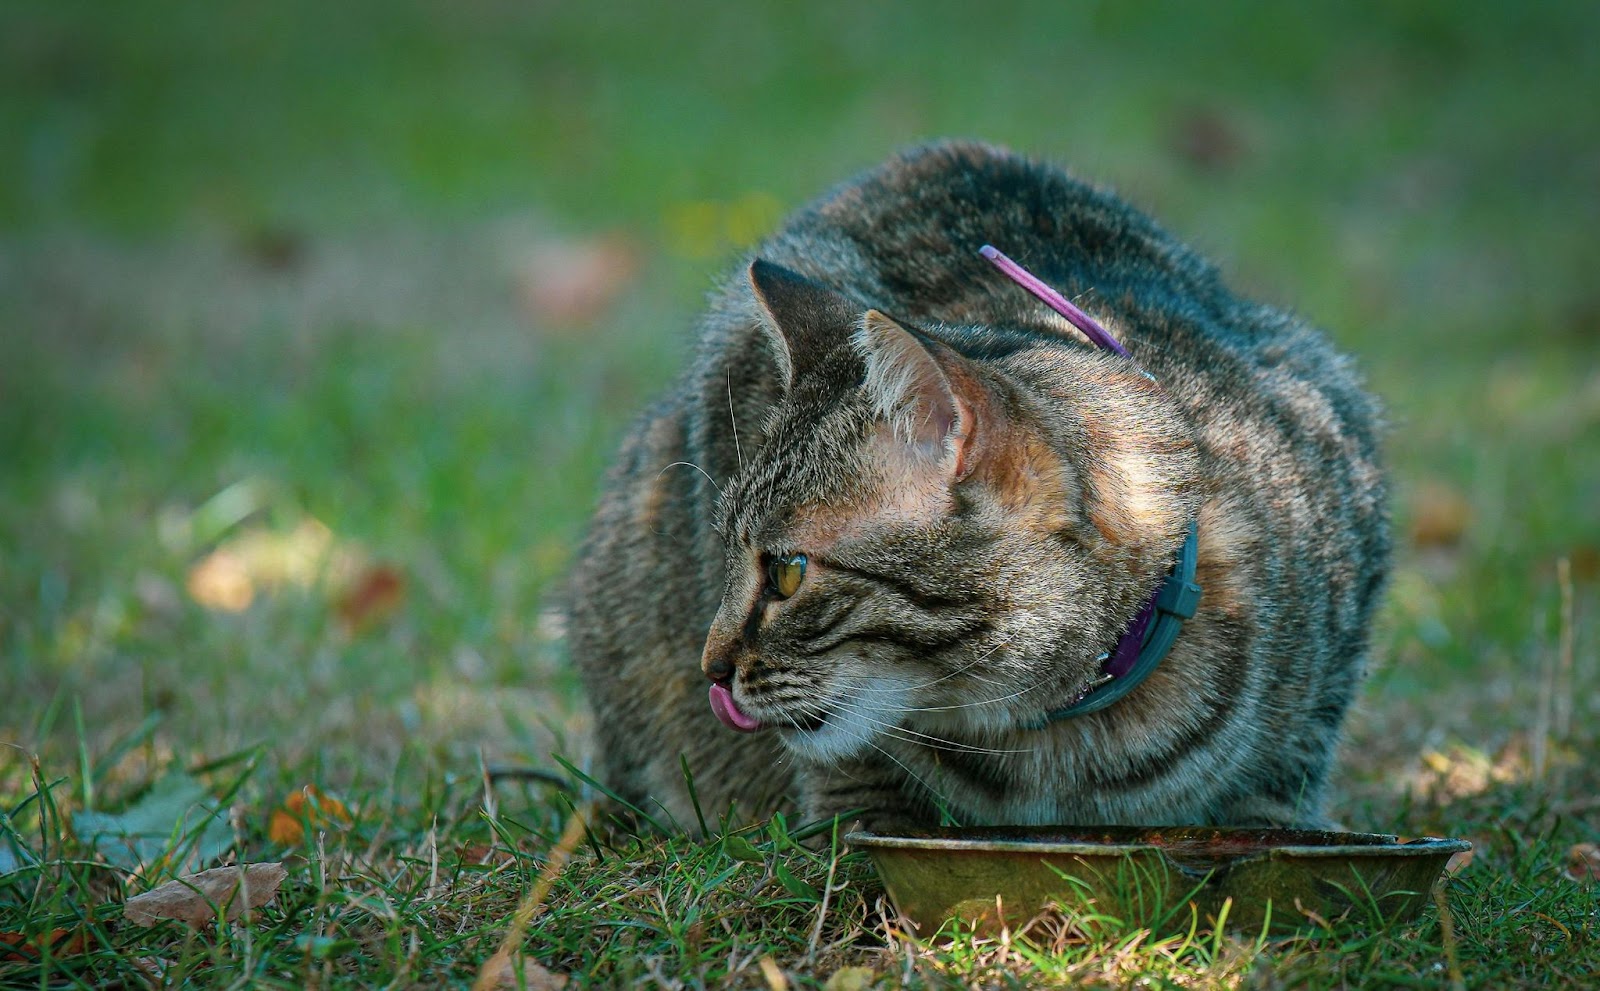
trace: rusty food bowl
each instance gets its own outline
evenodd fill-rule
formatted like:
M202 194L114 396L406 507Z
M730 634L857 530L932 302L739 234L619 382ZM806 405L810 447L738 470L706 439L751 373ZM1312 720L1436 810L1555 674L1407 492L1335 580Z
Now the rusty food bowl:
M868 851L896 908L926 936L957 918L987 931L1000 925L1020 926L1047 909L1169 932L1191 927L1290 930L1348 920L1387 926L1416 917L1451 855L1471 848L1464 840L1323 831L1183 826L1179 827L994 827L928 829L895 836L856 832L844 837L849 844Z

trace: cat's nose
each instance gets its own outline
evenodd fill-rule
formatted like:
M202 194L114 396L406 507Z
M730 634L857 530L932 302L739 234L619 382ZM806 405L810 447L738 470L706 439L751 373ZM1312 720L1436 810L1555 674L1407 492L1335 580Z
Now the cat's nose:
M737 646L736 642L718 635L714 627L708 635L702 656L702 671L712 682L725 682L731 679L735 673L734 652Z

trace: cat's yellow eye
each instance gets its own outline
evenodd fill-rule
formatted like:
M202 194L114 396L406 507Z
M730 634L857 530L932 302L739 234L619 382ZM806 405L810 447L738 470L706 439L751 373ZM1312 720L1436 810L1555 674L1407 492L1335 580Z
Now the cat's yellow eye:
M769 567L769 583L772 590L779 599L787 599L796 593L804 577L808 558L803 554L794 554L773 559Z

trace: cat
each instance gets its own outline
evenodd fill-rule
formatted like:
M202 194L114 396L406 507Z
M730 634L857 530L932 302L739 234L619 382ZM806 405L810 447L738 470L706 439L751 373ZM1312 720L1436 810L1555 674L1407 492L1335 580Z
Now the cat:
M980 143L946 142L905 151L796 212L715 293L686 372L633 426L607 479L570 585L568 644L593 710L600 781L635 808L691 825L698 815L845 814L878 831L947 824L1193 824L1325 827L1324 791L1346 711L1362 677L1371 617L1385 583L1391 544L1377 402L1319 332L1282 310L1236 297L1210 265L1125 202L1052 166ZM1127 685L1109 685L1107 654L1132 642L1154 593L1175 583L1192 615L1164 617L1171 650ZM1127 351L1105 350L988 256L1007 256L1090 313Z

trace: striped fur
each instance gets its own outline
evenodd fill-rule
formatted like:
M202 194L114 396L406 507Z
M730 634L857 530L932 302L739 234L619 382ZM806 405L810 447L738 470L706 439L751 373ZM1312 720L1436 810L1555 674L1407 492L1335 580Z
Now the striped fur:
M757 816L780 807L817 817L857 808L877 828L926 822L1323 824L1323 790L1344 714L1361 677L1368 625L1388 567L1389 527L1377 447L1378 411L1345 358L1290 314L1235 297L1211 267L1122 201L1051 168L978 144L942 144L905 153L797 212L716 295L690 368L634 426L610 475L572 582L568 637L594 711L602 779L631 801L695 821L679 758L687 758L703 809ZM1100 713L1028 729L1041 713L1072 700L1163 573L1193 518L1199 518L1201 604L1161 668L1125 699ZM1096 351L977 255L992 242L1093 313L1162 384L1154 387L1123 359ZM735 670L734 699L769 728L739 736L712 718L702 666ZM768 589L768 563L792 552L809 556L805 579L790 599Z

